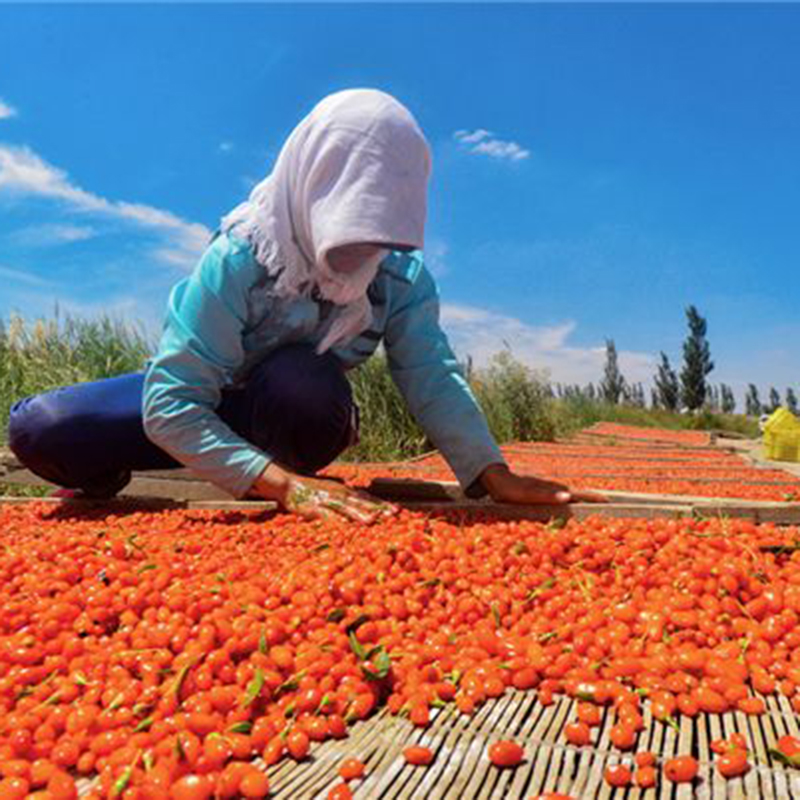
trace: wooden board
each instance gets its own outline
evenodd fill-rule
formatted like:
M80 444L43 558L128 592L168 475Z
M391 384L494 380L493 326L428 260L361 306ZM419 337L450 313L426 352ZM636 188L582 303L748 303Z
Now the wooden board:
M691 516L741 518L760 523L769 522L779 525L800 525L800 504L789 508L778 507L730 506L707 504L700 506L682 504L613 502L607 504L581 503L553 506L542 505L534 506L474 502L404 501L398 504L409 510L433 514L459 514L465 520L491 514L495 519L510 520L525 520L546 523L556 520L583 519L594 516L631 519L681 518ZM125 513L130 510L150 510L179 508L227 511L244 510L277 511L276 503L250 500L177 500L165 497L135 497L122 495L108 500L16 497L0 496L0 503L25 504L43 502L52 505L62 504L76 510L101 507L112 513Z
M34 497L0 496L0 503L19 505L41 503L52 506L61 506L74 509L78 512L82 509L91 509L100 508L107 509L109 513L122 513L132 510L144 510L151 511L163 509L198 509L226 511L246 510L272 512L277 510L277 504L269 501L226 499L228 500L176 500L165 497L140 497L120 495L110 499L65 498L49 497L38 498Z
M421 500L458 501L467 499L457 483L449 481L437 481L418 478L387 478L382 477L373 479L367 489L370 493L387 500ZM747 500L735 498L717 498L698 495L679 495L611 490L593 488L589 491L595 491L617 502L653 504L711 505L750 506L768 508L776 507L781 508L800 504L768 500Z

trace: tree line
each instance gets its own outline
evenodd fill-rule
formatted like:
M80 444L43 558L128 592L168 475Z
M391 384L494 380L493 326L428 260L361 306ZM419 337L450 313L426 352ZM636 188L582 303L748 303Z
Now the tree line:
M667 355L662 350L650 393L650 407L664 410L693 412L705 409L714 412L735 413L737 405L732 388L724 383L714 385L707 378L714 368L707 336L707 322L691 304L686 310L688 333L683 344L683 363L679 373L674 369ZM552 389L554 395L564 399L584 399L644 408L648 405L643 383L629 383L621 373L614 339L607 339L603 378L598 385L591 383L585 386L557 384ZM775 387L770 388L767 398L762 401L756 384L749 383L745 397L745 415L758 416L764 413L771 413L782 405L795 414L800 410L796 393L792 387L787 388L783 397Z

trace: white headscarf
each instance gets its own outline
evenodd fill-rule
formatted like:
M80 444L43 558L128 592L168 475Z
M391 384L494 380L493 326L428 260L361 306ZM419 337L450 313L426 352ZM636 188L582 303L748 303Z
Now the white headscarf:
M391 244L421 249L424 243L427 183L431 169L431 154L424 136L410 112L392 96L378 90L354 89L331 94L316 105L287 138L270 175L253 189L249 198L222 219L221 230L230 231L252 243L256 258L276 280L274 290L280 297L308 297L316 285L322 295L339 302L329 331L317 347L318 352L349 341L370 325L372 317L366 291ZM338 274L329 269L325 255L331 248L354 243L384 244L388 247L350 274Z

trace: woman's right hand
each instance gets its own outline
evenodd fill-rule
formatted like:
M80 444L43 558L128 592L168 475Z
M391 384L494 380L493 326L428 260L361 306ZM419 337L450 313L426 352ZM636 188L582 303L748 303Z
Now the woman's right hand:
M385 517L394 515L399 510L396 506L381 501L365 492L351 489L338 481L300 476L288 471L271 462L254 483L248 495L277 502L282 509L298 514L307 519L327 519L337 515L353 521L368 524Z

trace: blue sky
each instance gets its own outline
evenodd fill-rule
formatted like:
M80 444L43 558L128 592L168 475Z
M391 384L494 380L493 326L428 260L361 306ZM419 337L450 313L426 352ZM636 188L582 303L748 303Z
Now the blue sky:
M716 382L798 387L800 362L800 242L800 5L337 5L244 5L2 6L0 15L0 317L51 315L54 305L85 315L109 312L158 330L169 288L192 268L216 222L268 171L285 137L318 100L330 92L354 86L374 86L396 95L416 115L434 151L426 256L440 283L444 325L459 354L472 353L480 363L507 341L516 355L560 381L583 382L600 378L604 339L615 339L628 379L648 381L660 349L679 363L686 305L693 302L708 319Z

